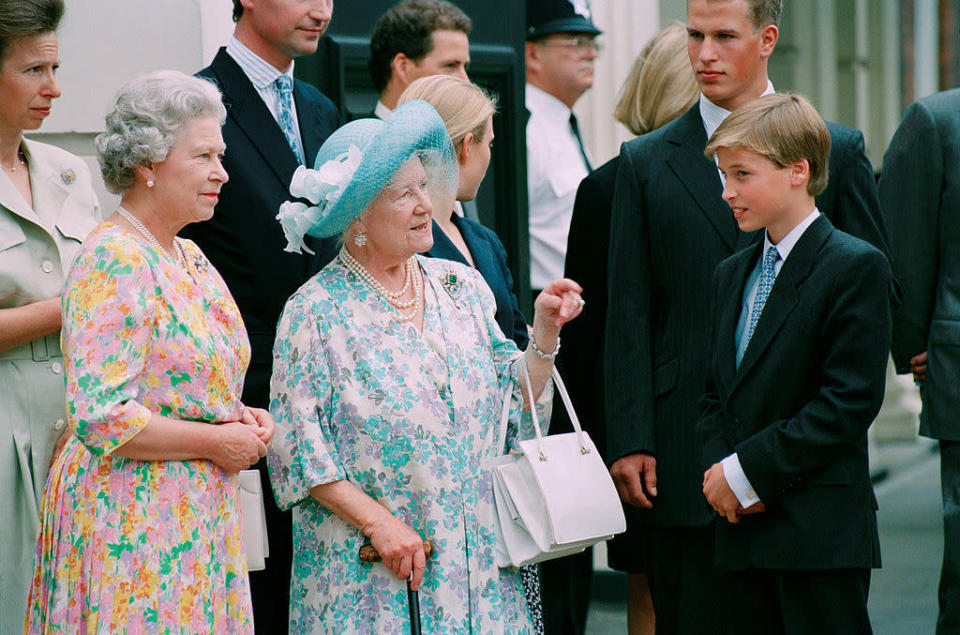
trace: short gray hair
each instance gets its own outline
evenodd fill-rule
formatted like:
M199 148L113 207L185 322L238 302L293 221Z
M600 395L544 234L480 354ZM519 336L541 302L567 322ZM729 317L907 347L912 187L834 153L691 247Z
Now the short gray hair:
M177 140L179 132L188 121L203 116L217 117L222 124L227 116L219 91L211 82L173 70L162 70L141 75L127 82L117 93L113 109L106 115L104 132L96 137L97 153L102 175L108 190L115 193L124 193L132 187L135 181L135 168L164 160Z

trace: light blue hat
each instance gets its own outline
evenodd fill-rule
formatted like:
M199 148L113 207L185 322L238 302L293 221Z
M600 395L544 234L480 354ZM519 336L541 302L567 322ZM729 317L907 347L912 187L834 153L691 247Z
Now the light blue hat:
M281 205L278 216L288 243L286 251L314 253L304 244L303 236L328 237L338 235L373 202L383 188L388 185L400 167L414 155L420 157L428 176L428 189L433 193L454 195L458 184L459 171L450 137L444 122L432 105L421 99L405 103L394 110L388 120L370 119L355 120L341 127L328 138L319 150L312 170L301 165L294 173L289 190L293 196L309 200L314 205L308 206L301 202L287 201Z

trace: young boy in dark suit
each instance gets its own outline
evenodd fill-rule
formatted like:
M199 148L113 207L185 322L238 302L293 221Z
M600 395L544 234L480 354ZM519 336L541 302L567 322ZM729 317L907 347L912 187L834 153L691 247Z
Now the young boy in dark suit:
M732 113L711 136L704 153L716 159L725 179L723 194L742 232L764 229L764 240L724 260L717 268L712 357L697 430L705 466L703 491L709 505L716 510L716 564L723 573L723 587L718 589L724 633L871 633L867 603L871 567L880 567L875 500L869 476L866 432L882 404L890 336L890 295L893 279L887 259L874 246L834 228L815 206L814 197L825 187L831 138L823 121L808 100L788 93L764 96Z

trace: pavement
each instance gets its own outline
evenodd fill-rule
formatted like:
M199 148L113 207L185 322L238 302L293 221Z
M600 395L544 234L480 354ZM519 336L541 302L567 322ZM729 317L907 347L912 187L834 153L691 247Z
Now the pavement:
M891 442L871 442L871 472L879 505L878 519L883 567L872 574L869 605L875 635L901 635L909 633L934 633L937 612L937 585L942 554L942 534L939 481L939 459L935 442L922 438ZM587 633L593 635L626 633L626 575L606 568L605 548L595 549L595 570Z

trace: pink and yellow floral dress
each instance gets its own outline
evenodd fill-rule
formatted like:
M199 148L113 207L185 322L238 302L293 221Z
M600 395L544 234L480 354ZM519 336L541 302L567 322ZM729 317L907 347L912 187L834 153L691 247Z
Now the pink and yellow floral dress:
M69 422L75 434L51 470L42 504L40 529L25 632L152 633L253 633L252 613L240 521L238 479L208 460L144 461L121 457L115 452L145 426L152 412L202 425L239 419L243 407L239 399L249 355L249 344L240 314L223 280L193 242L179 239L188 260L187 272L163 252L112 223L103 223L88 237L70 273L64 289L62 338Z

